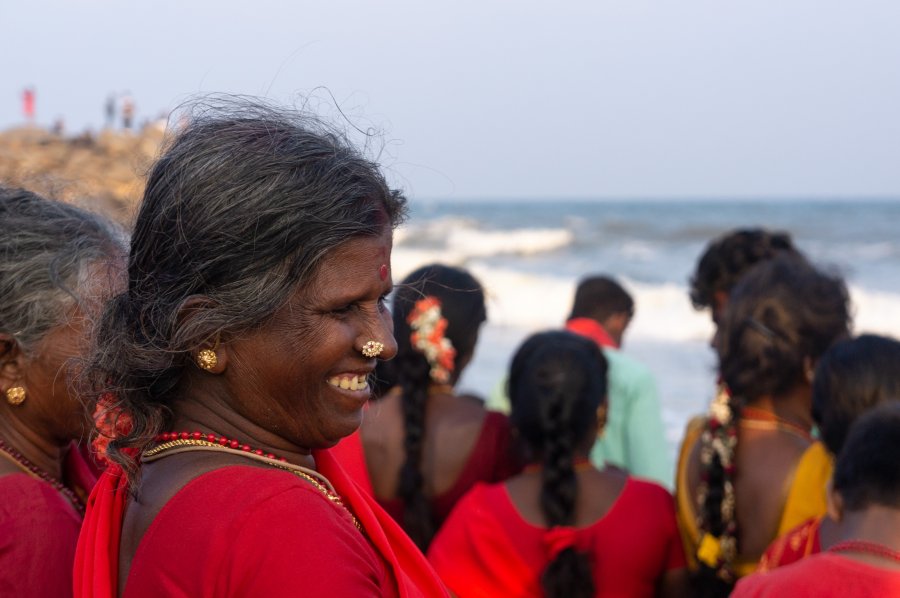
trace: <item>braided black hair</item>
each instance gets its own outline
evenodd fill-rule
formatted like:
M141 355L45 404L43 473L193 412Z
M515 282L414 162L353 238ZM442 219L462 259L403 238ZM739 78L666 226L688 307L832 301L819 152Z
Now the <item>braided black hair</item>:
M398 345L398 354L392 361L379 363L376 375L380 388L401 387L405 429L404 446L406 458L400 472L397 493L404 503L404 515L402 524L406 532L421 549L426 550L436 530L429 502L423 491L424 479L421 462L424 439L425 416L429 386L435 383L430 374L432 366L424 354L413 346L411 340L412 329L407 319L418 301L426 297L435 297L441 302L441 313L448 323L444 335L452 344L456 352L450 383L456 382L461 369L473 354L480 326L487 319L483 289L478 281L465 270L433 263L409 274L398 287L393 298L393 311L394 332Z
M534 459L540 459L543 465L540 504L548 526L571 526L574 522L578 486L574 466L575 450L586 441L589 434L594 434L598 408L605 403L607 362L597 345L588 339L568 332L555 331L536 334L525 341L514 357L510 368L509 391L511 406L511 422ZM540 583L549 598L593 596L595 591L591 565L587 555L570 547L562 550L543 572Z

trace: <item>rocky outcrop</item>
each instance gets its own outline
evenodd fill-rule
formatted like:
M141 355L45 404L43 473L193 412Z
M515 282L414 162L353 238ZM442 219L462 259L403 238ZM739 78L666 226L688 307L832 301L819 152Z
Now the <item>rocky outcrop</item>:
M142 193L146 174L153 161L159 154L164 136L164 128L150 124L139 132L121 131L104 131L97 135L85 134L75 137L65 137L40 128L30 127L13 129L0 133L0 184L26 188L45 196L71 202L104 212L120 222L128 222Z

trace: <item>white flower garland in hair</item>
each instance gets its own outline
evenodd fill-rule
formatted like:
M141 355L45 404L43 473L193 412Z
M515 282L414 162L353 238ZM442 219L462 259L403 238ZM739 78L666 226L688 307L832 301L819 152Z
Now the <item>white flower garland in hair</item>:
M412 331L410 338L412 347L424 355L430 367L430 377L436 383L447 384L455 367L454 363L456 352L450 340L444 336L448 323L441 313L441 302L437 297L428 296L416 302L407 319Z

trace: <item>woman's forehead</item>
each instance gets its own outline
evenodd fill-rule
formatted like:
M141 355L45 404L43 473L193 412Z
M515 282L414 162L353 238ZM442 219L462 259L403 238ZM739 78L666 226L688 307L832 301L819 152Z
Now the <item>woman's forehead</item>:
M351 278L383 282L387 282L390 277L390 264L392 244L392 233L389 231L378 236L355 237L343 243L325 255L311 281L313 285L349 284Z

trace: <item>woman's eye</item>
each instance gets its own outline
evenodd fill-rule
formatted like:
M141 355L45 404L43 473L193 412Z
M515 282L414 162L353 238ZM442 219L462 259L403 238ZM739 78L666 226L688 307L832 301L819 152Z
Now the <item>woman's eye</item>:
M355 304L351 303L334 309L332 311L333 314L338 315L345 315L351 313L355 307Z

